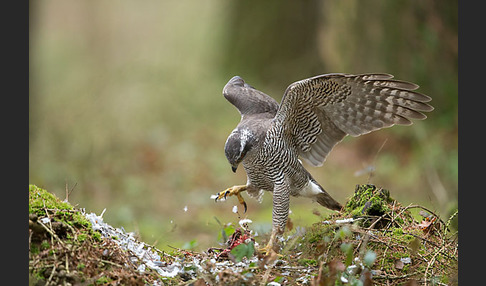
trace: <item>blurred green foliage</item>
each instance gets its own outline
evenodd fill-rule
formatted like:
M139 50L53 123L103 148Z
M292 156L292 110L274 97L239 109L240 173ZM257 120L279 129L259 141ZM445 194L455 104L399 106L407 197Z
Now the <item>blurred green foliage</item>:
M291 82L319 74L337 72L355 73L385 72L420 85L420 91L432 97L435 109L425 121L417 122L411 127L395 127L357 138L347 138L335 148L322 168L308 168L314 177L341 203L353 194L354 185L369 182L391 190L393 197L404 203L420 203L446 215L457 205L457 69L457 1L263 1L116 1L49 1L30 1L29 181L33 184L47 188L61 197L76 184L69 198L72 203L98 213L107 208L104 218L111 223L139 233L147 242L153 241L159 248L166 249L168 244L178 247L189 241L203 249L216 244L220 227L214 219L215 215L222 223L237 222L241 215L230 212L236 201L215 204L209 197L227 187L246 182L243 167L234 175L222 152L226 138L239 121L239 113L221 95L222 86L234 75L240 75L251 85L280 100L285 89ZM290 218L298 225L305 226L320 219L308 209L328 212L309 200L297 198L292 201ZM263 229L269 229L271 218L271 195L266 193L262 204L248 198L248 216ZM353 176L370 165L376 170L371 174Z

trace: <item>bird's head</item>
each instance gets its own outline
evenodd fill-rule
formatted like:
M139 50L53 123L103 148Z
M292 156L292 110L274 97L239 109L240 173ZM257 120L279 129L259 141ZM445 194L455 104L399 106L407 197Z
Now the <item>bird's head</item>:
M246 155L249 150L251 149L253 140L253 134L247 129L240 129L236 128L229 136L225 144L225 154L229 163L231 164L232 170L234 172L236 172L238 165L242 162Z

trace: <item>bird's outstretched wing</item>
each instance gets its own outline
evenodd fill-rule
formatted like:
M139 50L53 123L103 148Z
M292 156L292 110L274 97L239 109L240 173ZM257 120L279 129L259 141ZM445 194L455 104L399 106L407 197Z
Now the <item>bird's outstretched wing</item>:
M276 100L262 92L255 89L251 86L245 83L245 82L240 76L235 76L230 79L223 89L223 94L225 98L237 108L242 116L266 113L270 113L273 117L275 115L279 107L278 103Z
M341 141L346 135L357 136L379 129L396 125L409 125L413 123L409 119L425 119L426 117L422 112L432 111L433 107L427 103L431 98L415 91L419 86L411 83L392 79L393 75L385 74L363 74L359 75L341 74L326 74L299 81L292 84L286 89L279 109L276 115L276 124L280 124L286 135L290 137L291 144L295 144L300 156L314 166L321 166L327 155L337 143Z

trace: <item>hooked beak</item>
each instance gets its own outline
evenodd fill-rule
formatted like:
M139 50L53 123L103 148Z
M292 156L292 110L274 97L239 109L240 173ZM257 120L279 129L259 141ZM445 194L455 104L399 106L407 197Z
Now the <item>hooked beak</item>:
M237 166L232 166L232 171L235 173L237 171L237 167L239 166L235 165Z

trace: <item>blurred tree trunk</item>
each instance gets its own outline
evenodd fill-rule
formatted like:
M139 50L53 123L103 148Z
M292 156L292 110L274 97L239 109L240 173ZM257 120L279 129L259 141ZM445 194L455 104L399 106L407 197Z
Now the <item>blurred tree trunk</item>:
M451 113L457 113L457 108L458 32L458 1L408 1L402 0L392 1L372 0L366 1L350 0L348 1L325 1L322 6L319 33L319 49L322 59L333 72L361 73L368 72L383 72L390 73L401 79L418 83L428 90L421 90L432 96L434 106L441 106L441 112L446 111L447 122L444 126L453 126L455 118Z
M225 27L226 34L223 40L223 48L225 52L223 60L223 73L229 78L234 75L240 75L251 84L261 88L263 83L272 89L281 90L292 82L325 71L319 60L317 45L317 33L320 1L244 1L240 0L230 2L228 13L229 26Z

